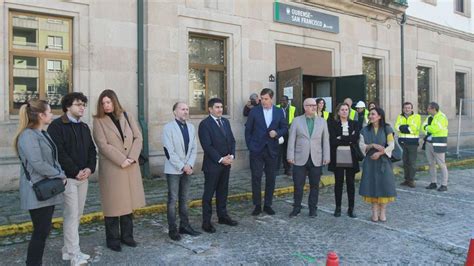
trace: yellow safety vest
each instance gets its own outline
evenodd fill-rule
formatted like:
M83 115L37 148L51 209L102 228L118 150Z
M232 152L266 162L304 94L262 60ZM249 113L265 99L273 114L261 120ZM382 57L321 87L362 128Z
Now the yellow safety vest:
M351 108L350 110L349 119L354 120L355 118L356 113L357 115L357 111L355 111L355 110Z
M291 124L293 120L295 115L296 107L295 107L291 105L289 105L289 112L288 123ZM281 108L281 105L275 105L279 108ZM285 112L284 109L283 111Z
M323 118L327 121L329 117L329 112L325 111L323 111Z
M419 114L415 114L413 113L407 117L402 113L403 114L398 115L395 125L395 129L399 137L398 141L402 146L402 144L413 145L418 145L419 143L419 136L421 125L421 117ZM400 126L405 126L403 125L407 125L410 132L411 133L402 133L400 130Z
M433 116L428 116L425 120L422 126L422 130L426 135L431 134L427 139L427 141L433 144L433 148L436 153L443 153L447 151L448 124L448 120L445 114L440 111ZM434 117L430 125L428 125L428 121L430 117Z

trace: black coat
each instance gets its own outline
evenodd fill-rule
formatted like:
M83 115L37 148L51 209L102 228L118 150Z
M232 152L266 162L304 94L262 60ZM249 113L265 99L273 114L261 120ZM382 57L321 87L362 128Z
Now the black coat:
M200 122L198 130L199 139L204 152L204 156L202 168L203 172L209 172L216 171L223 167L230 167L219 163L219 160L229 154L235 156L235 147L236 143L231 128L229 121L225 118L221 117L221 121L224 127L225 135L218 126L215 120L210 116L209 116Z
M54 120L48 127L48 132L58 148L58 159L62 169L64 170L68 178L75 178L81 169L89 168L93 174L96 168L97 155L96 148L92 139L91 132L87 124L82 122L81 122L79 127L75 129L72 122L69 119L65 113L64 115ZM81 135L83 138L79 139ZM80 132L76 129L79 128Z
M328 127L330 138L330 152L331 150L330 158L330 163L327 170L334 172L336 169L336 151L338 146L351 146L351 150L353 166L352 168L354 169L356 173L360 171L359 163L355 156L354 145L358 145L359 135L359 129L356 121L348 120L349 130L349 136L343 136L342 131L341 122L334 120L328 120Z

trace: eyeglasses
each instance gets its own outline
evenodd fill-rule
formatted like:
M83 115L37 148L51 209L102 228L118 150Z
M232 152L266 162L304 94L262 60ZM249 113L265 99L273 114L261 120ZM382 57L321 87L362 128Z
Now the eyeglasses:
M317 104L308 104L306 105L304 106L306 107L317 107Z
M76 103L72 104L72 105L80 107L85 107L83 108L87 107L87 104L86 103Z

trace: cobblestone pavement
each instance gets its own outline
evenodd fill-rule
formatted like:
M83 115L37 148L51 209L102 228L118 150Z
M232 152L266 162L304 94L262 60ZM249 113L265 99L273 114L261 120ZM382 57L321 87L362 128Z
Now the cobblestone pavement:
M204 234L195 238L187 236L180 242L171 241L167 236L166 216L161 214L143 216L135 218L135 239L141 243L137 248L124 247L123 252L117 253L105 248L104 228L100 222L81 226L81 245L83 252L91 254L90 265L161 265L176 264L181 265L254 264L277 265L324 265L327 252L331 250L336 251L343 265L462 265L465 259L471 233L474 228L474 204L473 169L450 170L449 191L444 193L424 189L429 179L426 172L420 175L415 189L397 187L397 201L388 207L388 221L384 223L369 222L370 206L362 202L359 196L356 197L356 210L359 218L352 219L344 215L336 219L333 215L334 203L332 188L326 188L321 191L319 205L318 216L313 219L307 216L308 209L304 208L299 216L290 219L288 215L291 210L292 196L288 195L275 200L274 207L277 212L275 216L262 215L257 217L249 216L253 206L249 201L229 202L230 215L241 223L236 227L232 227L216 224L217 234ZM0 265L18 265L24 263L27 236L16 236L0 239ZM55 230L47 243L44 261L44 265L66 265L61 259L62 236L60 230ZM191 223L196 229L200 229L200 209L190 209ZM347 206L344 198L343 207Z

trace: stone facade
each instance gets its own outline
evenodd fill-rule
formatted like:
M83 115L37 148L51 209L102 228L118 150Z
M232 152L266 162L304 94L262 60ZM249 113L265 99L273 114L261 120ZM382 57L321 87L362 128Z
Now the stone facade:
M350 0L340 1L335 5L328 1L299 1L286 3L339 17L339 34L331 33L274 22L273 15L273 1L267 0L209 0L145 1L145 67L146 109L149 133L152 173L162 173L164 156L161 141L161 132L164 124L173 118L171 110L175 101L188 101L188 34L195 33L226 37L228 113L237 142L236 169L248 167L248 159L244 136L245 119L242 115L242 109L250 93L259 91L264 87L276 88L276 82L269 82L269 74L276 76L276 45L280 44L331 52L332 77L362 74L362 57L380 58L380 103L392 122L401 109L401 88L400 27L397 20L397 10L387 10L371 8ZM73 18L73 84L74 90L83 92L91 98L85 121L91 124L98 96L103 89L112 88L117 92L125 108L132 114L137 115L137 22L136 1L97 1L81 0L59 1L27 1L1 0L0 5L0 39L2 43L0 51L0 99L1 104L0 121L0 189L10 189L15 187L18 181L19 165L11 147L11 138L16 130L17 116L9 114L9 90L8 17L10 9L68 16ZM469 99L472 94L472 70L474 66L474 35L409 17L405 29L405 99L417 105L417 66L427 66L433 69L431 94L432 100L439 102L442 109L450 119L450 132L456 131L457 125L455 110L455 70L466 73L466 95ZM191 114L191 121L196 127L205 116ZM195 169L200 169L200 159ZM202 158L201 148L198 157Z

